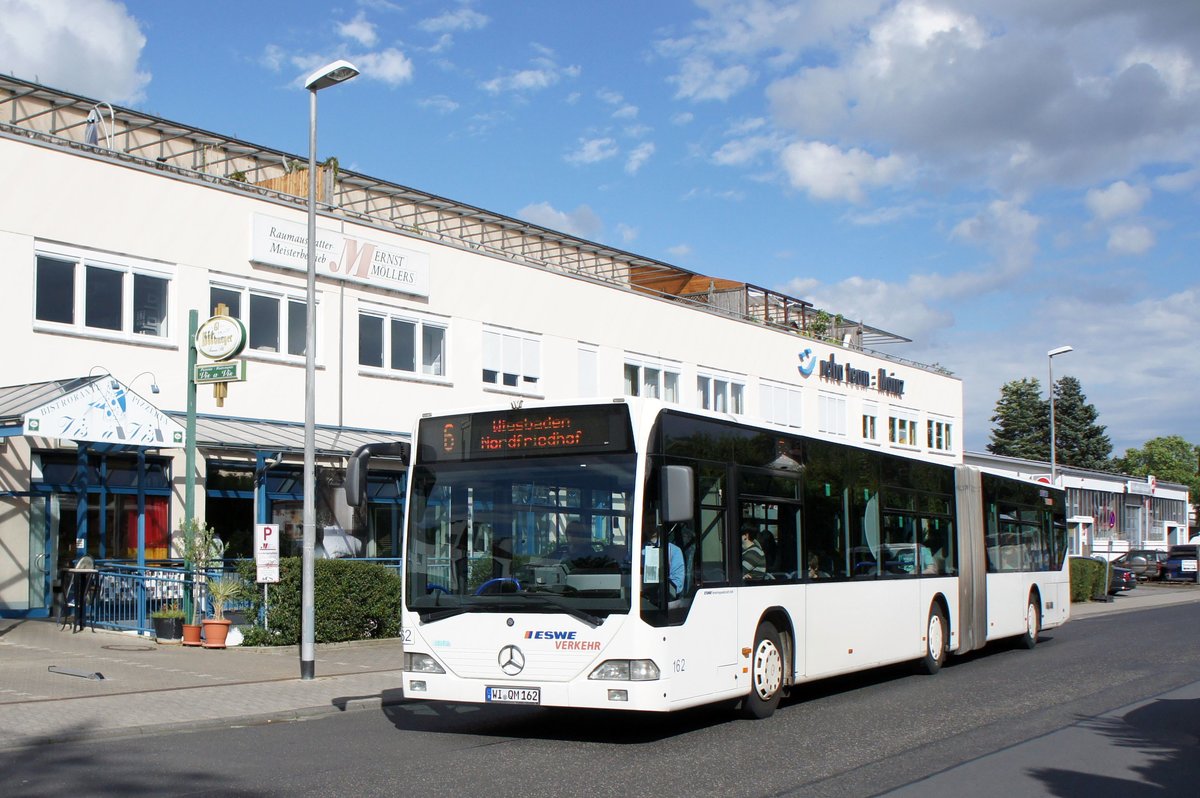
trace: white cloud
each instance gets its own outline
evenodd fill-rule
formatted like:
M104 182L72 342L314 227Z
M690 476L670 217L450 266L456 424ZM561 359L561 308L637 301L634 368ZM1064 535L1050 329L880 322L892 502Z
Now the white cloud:
M398 50L391 48L378 52L361 54L352 57L352 61L360 70L364 77L378 80L392 86L401 85L412 80L414 68L411 60Z
M685 244L679 244L667 248L667 252L673 257L678 258L685 258L692 253L692 246Z
M1141 224L1117 225L1110 232L1107 247L1108 251L1117 255L1140 255L1145 253L1155 246L1156 238L1152 230Z
M1156 187L1168 192L1177 193L1189 191L1200 184L1200 167L1161 176L1154 181Z
M719 68L706 58L695 57L684 60L678 74L669 78L668 81L676 85L676 98L698 101L709 100L726 101L750 84L754 78L754 74L747 66L740 64Z
M694 121L694 114L690 112L682 112L672 115L671 120L672 124L679 126L685 126Z
M123 4L109 0L4 0L0 5L0 71L50 86L116 103L133 104L144 99L144 90L151 78L150 73L138 69L138 62L146 42L137 22Z
M564 157L566 161L573 164L590 164L611 158L617 155L619 151L614 139L606 137L603 138L580 139L578 148Z
M1124 181L1118 181L1103 189L1092 189L1087 192L1085 199L1086 205L1098 221L1109 221L1113 219L1138 213L1151 196L1150 190L1144 186L1132 186Z
M633 227L624 223L617 224L617 232L623 245L627 246L634 242L638 236L639 232L638 228Z
M603 227L599 218L589 206L582 205L572 212L559 211L547 202L542 202L526 206L517 212L517 216L537 225L560 232L590 240L598 238Z
M478 30L484 28L490 22L490 18L469 8L461 8L438 16L425 19L418 23L417 27L423 31L436 33Z
M878 158L858 148L846 151L818 141L794 143L785 147L779 158L792 186L808 193L811 197L821 200L842 200L856 203L864 201L866 189L890 184L903 178L905 170L903 160L895 155Z
M579 66L561 67L552 61L544 58L538 58L533 68L517 71L485 81L481 86L484 90L494 94L505 92L528 92L539 91L555 85L563 79L576 77L579 73Z
M419 106L444 114L452 113L460 107L459 103L443 95L438 95L425 98L419 101Z
M722 166L739 166L747 164L756 160L763 154L778 151L780 143L776 136L751 136L727 142L711 155L713 163Z
M612 117L615 119L633 119L638 116L639 110L637 106L628 104L622 106L612 113Z
M264 67L273 72L280 72L287 58L286 50L274 44L268 44L259 59L259 63Z
M342 37L353 39L363 46L368 48L372 47L377 43L378 39L374 24L368 21L364 12L360 11L351 21L339 24L338 31Z
M654 153L656 148L654 144L650 142L643 142L635 147L630 153L625 164L625 172L631 175L636 174L645 163Z

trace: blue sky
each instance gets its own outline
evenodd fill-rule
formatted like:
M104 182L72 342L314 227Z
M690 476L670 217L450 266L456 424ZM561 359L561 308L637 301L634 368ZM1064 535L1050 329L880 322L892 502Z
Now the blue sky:
M1001 383L1028 376L1046 383L1046 350L1068 344L1076 350L1055 360L1055 375L1075 375L1107 426L1116 454L1158 435L1178 434L1200 444L1196 342L1200 340L1197 212L1200 198L1200 4L1192 0L945 0L668 0L632 2L349 0L338 5L300 1L178 3L149 0L0 0L0 71L301 155L307 152L307 103L302 76L334 58L349 58L363 75L320 96L320 158L335 154L345 167L709 274L776 289L914 340L887 352L949 368L964 380L967 447L983 449Z

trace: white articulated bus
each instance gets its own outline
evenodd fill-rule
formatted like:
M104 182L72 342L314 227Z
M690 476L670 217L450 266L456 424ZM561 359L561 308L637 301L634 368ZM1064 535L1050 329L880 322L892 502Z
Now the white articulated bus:
M997 638L1020 636L1032 648L1041 630L1063 624L1070 614L1064 494L1048 485L1018 481L967 467L896 455L633 398L424 416L417 424L410 459L404 547L402 628L406 696L433 700L667 711L736 698L748 716L767 717L791 685L890 663L916 661L933 674L951 653L965 653ZM354 504L370 453L352 460L346 492Z

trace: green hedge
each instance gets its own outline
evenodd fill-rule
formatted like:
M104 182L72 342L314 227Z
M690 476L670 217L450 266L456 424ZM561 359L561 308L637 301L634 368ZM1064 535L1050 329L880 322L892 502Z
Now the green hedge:
M314 634L317 644L399 636L401 581L395 571L380 564L349 559L322 559L314 562ZM280 563L280 582L269 587L269 611L266 630L258 624L244 629L246 645L294 645L301 641L301 558L283 558ZM257 585L246 617L255 621L261 616L263 590ZM253 585L256 577L255 562L248 560L238 562L239 575Z
M1072 558L1070 565L1071 602L1084 602L1096 599L1104 600L1107 596L1106 573L1105 563L1090 558Z

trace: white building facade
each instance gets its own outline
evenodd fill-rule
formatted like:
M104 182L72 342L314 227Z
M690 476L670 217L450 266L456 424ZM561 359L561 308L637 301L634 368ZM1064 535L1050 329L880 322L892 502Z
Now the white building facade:
M181 437L188 401L189 314L204 320L222 306L247 327L246 381L230 383L222 405L201 385L197 401L196 514L216 527L232 556L248 556L254 522L275 521L289 541L299 538L305 323L306 174L284 168L295 157L120 108L97 128L86 120L96 101L10 78L0 78L0 171L11 188L0 200L0 260L7 276L0 332L9 345L0 380L0 614L35 615L49 611L62 569L83 552L105 559L176 557L187 473ZM373 475L370 509L355 516L337 491L346 456L364 441L406 438L420 412L537 399L638 395L777 424L781 428L947 463L961 463L962 384L944 371L872 351L872 346L905 342L898 335L818 312L803 301L749 285L705 276L362 175L326 169L320 175L317 302L318 528L349 532L358 556L397 557L403 465ZM95 431L119 421L120 433ZM88 412L92 433L80 432Z

